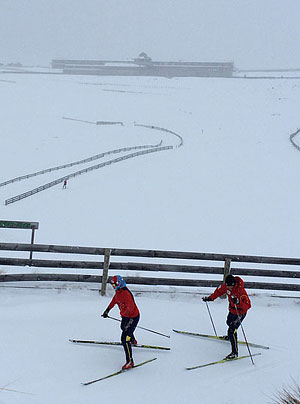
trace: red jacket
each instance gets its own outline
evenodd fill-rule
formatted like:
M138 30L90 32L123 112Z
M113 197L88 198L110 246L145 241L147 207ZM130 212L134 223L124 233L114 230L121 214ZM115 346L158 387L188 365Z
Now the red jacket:
M136 305L132 294L126 287L115 291L115 294L113 298L108 306L109 309L111 309L117 304L119 308L121 317L127 317L132 318L136 317L139 313L138 307Z
M232 300L233 296L239 300L236 305L238 310L238 314L242 315L246 313L251 306L250 300L244 288L244 281L240 277L236 276L234 278L236 283L235 284L231 291L227 287L225 283L223 283L209 296L212 301L224 294L227 294L228 299L229 303L229 312L234 313L232 314L237 314L236 310L235 305Z

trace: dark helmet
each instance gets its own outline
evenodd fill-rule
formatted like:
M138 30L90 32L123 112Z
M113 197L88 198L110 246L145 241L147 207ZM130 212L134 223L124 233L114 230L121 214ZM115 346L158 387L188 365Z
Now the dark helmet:
M234 276L230 274L225 278L225 282L226 286L234 286L236 282Z
M118 275L114 275L111 280L110 282L112 286L113 286L115 290L120 290L118 289L122 288L126 287L126 283L122 276Z

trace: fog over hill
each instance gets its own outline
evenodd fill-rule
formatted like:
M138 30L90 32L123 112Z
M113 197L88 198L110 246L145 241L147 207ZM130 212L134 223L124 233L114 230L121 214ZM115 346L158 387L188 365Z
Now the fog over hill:
M77 0L54 0L50 2L46 0L1 0L0 46L0 63L20 62L23 64L48 66L52 58L85 59L107 59L122 60L135 57L141 52L145 52L156 60L219 61L233 61L241 69L271 69L300 67L298 47L300 36L298 18L300 11L300 4L298 0L244 0L188 0L183 3L181 0L154 0L150 2L146 0L112 0L108 2L104 0L88 0L84 2Z

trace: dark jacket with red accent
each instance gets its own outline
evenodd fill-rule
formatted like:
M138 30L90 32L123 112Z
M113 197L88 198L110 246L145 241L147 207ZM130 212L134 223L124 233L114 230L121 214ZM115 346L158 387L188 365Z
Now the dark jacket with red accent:
M232 298L236 298L237 300L236 306L238 311L238 315L244 315L251 306L250 300L244 288L244 281L239 277L235 275L235 284L231 290L228 289L225 283L223 283L209 296L212 301L224 294L227 294L229 305L229 312L234 313L232 314L237 314L234 302L233 303Z
M119 308L121 317L127 317L132 318L136 317L139 313L138 307L135 303L134 298L132 294L127 287L126 287L115 291L115 294L113 298L108 306L109 311L110 310L117 304Z

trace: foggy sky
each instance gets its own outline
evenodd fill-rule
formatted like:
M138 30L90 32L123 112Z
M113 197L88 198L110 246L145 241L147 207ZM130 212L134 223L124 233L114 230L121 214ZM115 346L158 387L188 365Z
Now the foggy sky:
M29 65L49 65L52 58L101 59L126 60L134 58L141 52L145 52L154 60L221 61L234 61L237 68L273 68L300 67L300 0L0 0L0 63L20 62Z

